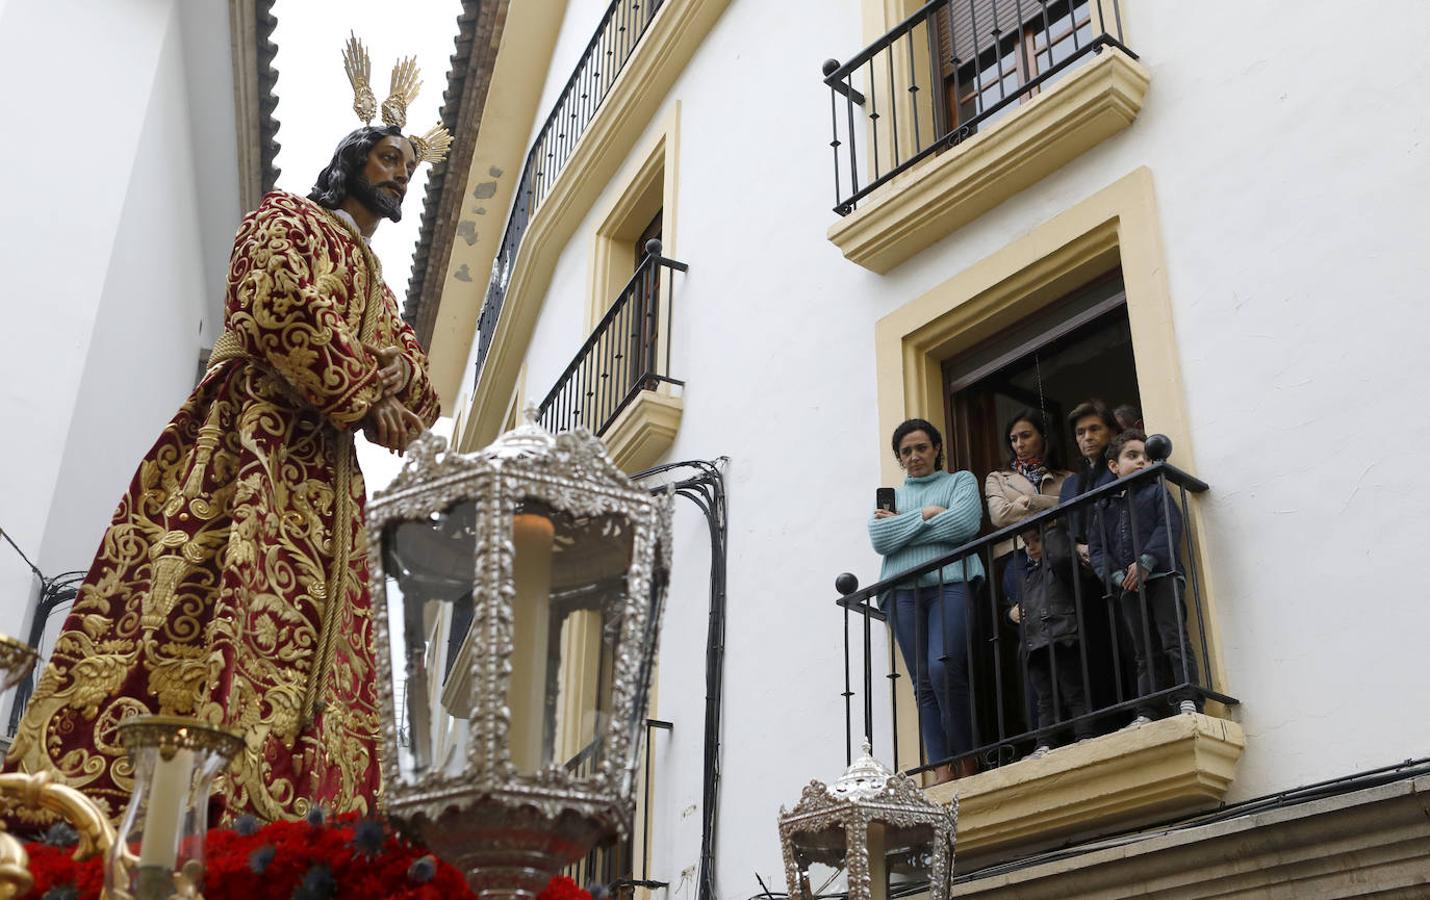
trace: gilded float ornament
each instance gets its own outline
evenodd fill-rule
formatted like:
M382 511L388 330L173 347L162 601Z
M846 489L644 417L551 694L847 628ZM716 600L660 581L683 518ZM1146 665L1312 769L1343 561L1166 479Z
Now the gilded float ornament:
M43 771L33 774L11 772L0 774L0 795L9 809L47 814L58 817L75 829L79 839L73 858L77 861L108 854L114 845L116 832L108 817L98 805L73 788L52 781L50 773ZM25 896L33 884L27 853L19 841L0 829L0 900Z
M363 125L370 125L379 108L371 86L371 65L366 46L351 32L342 52L345 72L354 92L353 110ZM422 85L421 76L414 56L398 60L392 69L389 94L380 107L384 124L390 127L405 128L408 108L416 98ZM421 135L407 137L414 145L417 161L435 164L443 159L453 139L443 124L439 123Z

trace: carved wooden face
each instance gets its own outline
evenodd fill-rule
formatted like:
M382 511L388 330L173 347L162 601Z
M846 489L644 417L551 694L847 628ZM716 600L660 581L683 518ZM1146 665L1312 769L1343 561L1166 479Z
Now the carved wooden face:
M389 135L379 140L369 152L363 169L352 185L351 193L375 215L399 221L401 217L401 207L411 175L415 170L417 162L412 144L406 137Z

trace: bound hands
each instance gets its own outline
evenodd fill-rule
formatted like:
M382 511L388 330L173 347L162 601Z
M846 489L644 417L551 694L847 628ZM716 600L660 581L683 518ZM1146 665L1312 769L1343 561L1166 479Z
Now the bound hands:
M378 373L384 396L371 405L362 426L368 439L400 456L405 450L426 428L422 420L398 401L394 395L408 379L407 361L396 347L379 348L370 344L363 345L376 358L379 366Z
M393 396L408 379L408 363L396 347L378 347L369 343L364 343L364 348L376 358L379 366L378 373L385 396Z

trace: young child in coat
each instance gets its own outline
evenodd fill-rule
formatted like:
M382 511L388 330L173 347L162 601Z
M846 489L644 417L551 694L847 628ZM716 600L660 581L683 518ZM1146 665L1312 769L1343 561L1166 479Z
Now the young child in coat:
M1178 609L1183 587L1179 547L1183 527L1180 511L1158 479L1143 481L1104 502L1094 511L1089 529L1089 555L1093 569L1118 602L1118 608L1131 635L1136 664L1138 696L1143 698L1176 685L1198 685L1197 662L1186 630L1184 609ZM1108 467L1114 476L1121 479L1148 467L1144 432L1127 429L1112 440L1107 449ZM1183 713L1197 712L1195 693L1187 689L1168 698ZM1139 704L1133 726L1143 725L1163 712L1154 702Z
M1045 755L1067 732L1056 725L1073 719L1073 733L1078 740L1093 736L1093 724L1085 718L1089 710L1079 643L1079 622L1074 581L1079 577L1074 545L1066 529L1052 525L1043 529L1029 528L1021 534L1028 556L1022 577L1019 603L1010 609L1010 618L1021 627L1028 677L1036 698L1037 717L1040 733L1033 757Z

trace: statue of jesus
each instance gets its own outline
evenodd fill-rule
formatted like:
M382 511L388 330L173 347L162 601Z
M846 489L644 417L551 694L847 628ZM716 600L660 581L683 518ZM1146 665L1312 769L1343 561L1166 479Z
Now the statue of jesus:
M365 488L354 450L354 432L398 453L436 420L440 403L427 377L427 360L367 243L382 218L397 221L415 165L440 159L451 139L440 126L419 137L404 136L405 112L419 85L410 59L394 72L393 95L382 106L384 126L362 126L344 138L307 198L273 191L243 220L235 240L227 280L225 324L204 376L141 462L111 521L16 735L6 768L50 771L119 816L133 780L114 728L128 716L151 713L187 716L240 731L246 746L220 781L215 801L226 818L250 812L265 820L302 816L315 805L332 812L374 813L379 784L379 727L364 518ZM366 51L353 39L345 55L360 117L369 122L376 110L368 83Z

